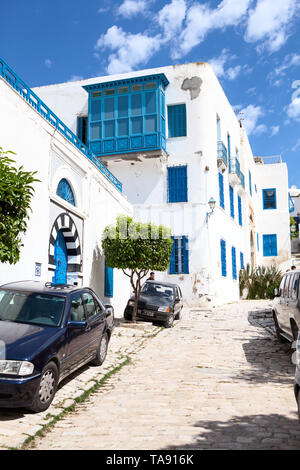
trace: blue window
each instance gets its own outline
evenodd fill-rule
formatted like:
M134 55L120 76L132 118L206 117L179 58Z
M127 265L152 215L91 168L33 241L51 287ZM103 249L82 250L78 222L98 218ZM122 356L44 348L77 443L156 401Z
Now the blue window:
M172 105L168 106L168 137L170 138L186 136L187 135L186 122L186 106L184 103L179 105Z
M183 236L181 237L172 237L173 243L172 251L170 260L170 264L169 273L172 274L183 274L181 273L188 274L189 272L189 258L188 241L188 237Z
M238 215L239 225L241 226L243 225L242 214L242 201L240 196L238 196Z
M87 144L87 131L88 119L85 115L85 117L78 117L77 120L77 136L86 146Z
M257 251L259 251L259 233L257 233Z
M72 190L70 185L66 179L62 179L59 183L57 189L56 194L63 199L72 205L75 206L75 198Z
M188 202L187 183L187 166L176 166L172 167L168 167L168 203L184 202Z
M221 253L221 273L223 277L226 277L227 275L226 256L226 243L225 241L221 239L220 243Z
M249 172L249 190L251 197L252 195L252 176L250 170Z
M277 256L277 235L275 234L267 234L263 235L263 256Z
M244 255L241 251L240 254L240 269L244 269Z
M235 281L237 278L237 274L236 257L236 248L232 246L231 252L232 254L232 276Z
M270 189L263 189L263 208L264 210L271 209L276 209L276 189L274 188Z
M219 172L219 195L220 205L223 209L225 208L224 199L224 181L223 174Z
M113 275L113 268L107 266L106 261L105 263L105 276L104 295L107 297L113 297L114 278Z
M230 203L230 214L233 219L234 217L234 190L232 186L229 186Z

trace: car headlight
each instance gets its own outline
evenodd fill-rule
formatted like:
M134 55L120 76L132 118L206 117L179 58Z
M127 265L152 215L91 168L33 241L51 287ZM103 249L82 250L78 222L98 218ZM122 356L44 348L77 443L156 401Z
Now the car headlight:
M0 374L8 374L15 375L24 376L32 374L32 373L34 369L34 364L31 363L26 361L1 360L0 361Z
M128 301L128 306L134 306L134 303L136 302L132 301Z
M159 307L158 312L166 313L170 312L170 307Z

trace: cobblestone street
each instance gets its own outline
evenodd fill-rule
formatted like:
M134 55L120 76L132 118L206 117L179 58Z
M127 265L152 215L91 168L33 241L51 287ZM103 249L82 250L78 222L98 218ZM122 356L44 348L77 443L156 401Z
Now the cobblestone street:
M96 393L65 418L57 423L51 432L35 442L38 449L215 449L300 449L300 430L293 391L294 366L291 362L291 351L289 345L279 343L274 335L270 314L257 311L270 308L269 302L241 302L208 311L193 309L185 312L182 319L171 329L166 329L150 340L133 358L131 363L110 379L109 387Z

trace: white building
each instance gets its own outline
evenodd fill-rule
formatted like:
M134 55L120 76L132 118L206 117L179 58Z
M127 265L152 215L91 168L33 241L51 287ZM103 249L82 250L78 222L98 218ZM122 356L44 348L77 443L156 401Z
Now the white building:
M169 272L157 274L157 278L180 283L186 299L191 305L211 299L216 303L239 299L238 275L240 267L246 264L275 264L286 270L290 265L289 217L287 168L285 163L253 157L246 133L237 119L211 67L205 63L192 63L96 78L36 88L35 93L88 145L91 150L123 184L124 194L133 205L135 217L171 227L174 240ZM217 202L212 214L208 202L212 198Z
M73 135L45 104L41 102L19 77L0 59L0 146L5 150L13 150L16 154L15 159L18 166L23 165L27 171L37 171L36 177L41 181L34 184L35 192L32 202L32 210L28 224L28 229L22 241L24 245L21 251L21 259L16 265L0 264L0 285L7 282L29 279L45 282L49 281L75 283L79 285L90 286L108 303L112 303L117 310L122 312L130 292L128 279L120 271L107 268L101 250L101 239L103 230L106 225L114 222L118 214L132 214L132 206L123 195L121 183L98 162L94 163L85 153L85 148L79 149L78 139L72 143ZM118 286L118 290L123 295L115 295L113 283Z

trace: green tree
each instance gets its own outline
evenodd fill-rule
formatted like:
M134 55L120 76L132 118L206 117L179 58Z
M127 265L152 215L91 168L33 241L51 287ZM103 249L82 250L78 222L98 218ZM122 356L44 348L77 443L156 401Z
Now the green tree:
M291 215L290 217L290 233L291 239L297 238L299 237L298 226L295 220ZM293 226L295 230L293 231L292 232L292 228Z
M172 249L171 229L163 226L157 226L151 223L145 223L135 222L132 218L125 216L118 216L115 225L107 226L104 230L102 245L107 266L120 269L129 277L134 292L135 298L132 321L136 321L137 308L141 290L141 280L148 274L149 270L164 271L168 268Z
M20 251L22 246L21 237L27 230L27 222L29 217L30 205L34 190L32 183L38 181L34 176L37 172L29 172L23 171L23 167L17 168L13 165L17 162L9 158L15 152L5 151L0 147L0 262L7 262L14 265L20 258Z

